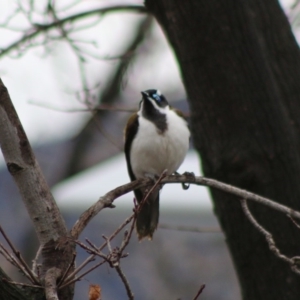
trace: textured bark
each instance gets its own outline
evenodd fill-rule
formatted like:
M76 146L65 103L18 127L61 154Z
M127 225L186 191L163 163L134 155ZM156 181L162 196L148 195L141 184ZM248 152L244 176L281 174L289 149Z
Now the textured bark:
M68 234L66 226L38 164L33 153L26 135L11 101L8 92L0 79L0 143L7 167L10 173L13 177L18 187L24 203L31 219L41 246L43 246L42 256L43 260L42 265L42 277L49 268L55 267L65 271L73 256L73 247L68 245L65 247L58 247L58 245L63 246ZM61 299L71 299L73 291L70 287L60 292Z
M146 6L156 17L165 31L178 59L186 89L190 99L192 130L195 146L202 158L203 170L205 175L267 197L300 211L300 188L299 123L300 109L299 105L300 59L299 50L287 21L277 1L241 0L208 1L202 0L181 1L177 0L146 0ZM239 203L230 201L231 196L212 189L213 199L217 216L224 231L240 282L243 299L252 300L300 299L300 291L299 276L295 275L286 264L278 260L270 251L265 240L249 223L242 212ZM290 221L269 209L251 205L251 209L258 220L274 234L275 241L283 253L292 256L300 254L300 242L299 233Z

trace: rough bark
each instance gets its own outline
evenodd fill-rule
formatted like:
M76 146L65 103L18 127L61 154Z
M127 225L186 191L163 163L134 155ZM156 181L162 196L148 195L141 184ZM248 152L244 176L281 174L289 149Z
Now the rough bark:
M58 245L63 246L68 234L66 226L38 164L32 151L31 147L15 110L11 101L7 90L0 78L0 143L7 167L10 173L13 177L17 185L34 227L41 246L43 247L42 256L42 277L48 269L55 267L64 271L70 263L73 256L73 247L58 247ZM68 288L60 292L61 299L72 299L72 288Z
M300 59L299 50L287 21L277 1L239 0L210 1L200 0L182 1L178 0L147 0L145 4L158 20L165 31L178 59L184 83L190 100L192 129L195 146L201 155L203 171L205 175L267 197L296 209L300 209L300 189L299 122L300 110L299 105ZM243 299L247 300L262 299L300 299L299 276L295 275L286 264L280 261L269 251L266 241L249 223L242 211L239 203L230 201L231 196L218 191L212 190L215 211L226 236L227 243L231 253L240 282ZM290 256L299 255L300 243L299 232L287 219L268 209L251 205L250 207L257 219L274 234L275 241L282 252Z

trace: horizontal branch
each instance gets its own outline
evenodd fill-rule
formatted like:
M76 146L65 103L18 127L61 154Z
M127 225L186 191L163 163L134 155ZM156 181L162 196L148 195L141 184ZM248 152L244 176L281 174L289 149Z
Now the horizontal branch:
M237 196L237 200L244 199L253 201L264 205L268 207L300 220L300 212L293 210L293 209L278 203L272 200L247 191L218 181L213 179L207 178L200 176L195 176L189 172L182 175L173 175L167 176L161 180L162 184L180 183L193 184L210 187ZM80 234L93 217L97 215L101 210L107 207L113 208L114 207L113 203L115 199L136 189L147 186L153 185L153 181L150 179L139 179L116 188L103 196L92 206L82 214L71 230L71 235L74 239L78 238Z
M34 38L40 34L50 30L57 27L58 28L66 23L70 23L83 18L95 15L103 15L111 12L122 11L132 11L140 13L144 13L148 10L143 6L137 5L116 5L107 7L90 10L83 12L71 15L61 19L52 22L47 24L33 24L33 28L29 28L23 31L27 32L20 38L5 48L0 51L0 57L1 57L13 50L17 48L24 43Z

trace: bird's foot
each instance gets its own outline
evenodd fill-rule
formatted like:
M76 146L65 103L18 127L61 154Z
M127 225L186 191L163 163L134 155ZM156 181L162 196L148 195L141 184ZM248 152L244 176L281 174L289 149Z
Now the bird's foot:
M184 172L182 175L186 176L189 180L194 181L195 181L195 174L192 172ZM183 190L188 190L190 186L190 183L182 183L182 186Z

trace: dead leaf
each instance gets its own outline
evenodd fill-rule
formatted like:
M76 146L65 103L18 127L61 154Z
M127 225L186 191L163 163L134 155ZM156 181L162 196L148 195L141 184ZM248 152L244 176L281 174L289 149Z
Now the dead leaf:
M101 300L101 289L99 285L90 285L89 288L89 300Z

